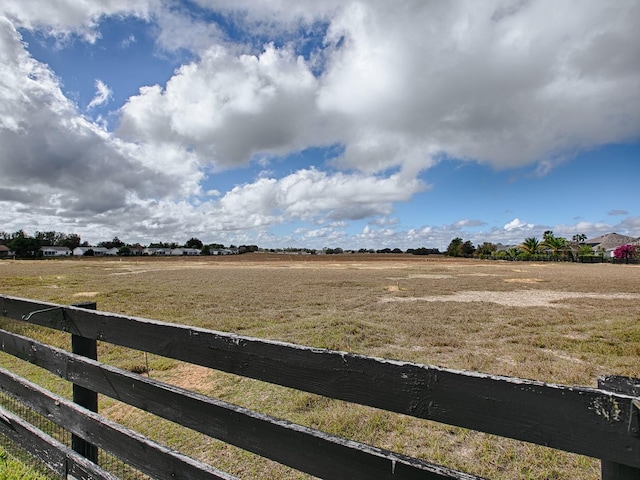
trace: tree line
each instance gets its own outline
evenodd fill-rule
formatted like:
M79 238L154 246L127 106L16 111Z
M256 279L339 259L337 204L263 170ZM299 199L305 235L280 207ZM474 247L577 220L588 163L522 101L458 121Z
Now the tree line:
M505 248L497 244L486 242L476 245L470 241L457 237L450 242L445 252L441 252L436 248L410 248L405 251L399 248L394 248L347 250L340 248L325 248L321 250L302 248L295 248L262 250L256 245L226 246L220 243L204 244L200 239L193 237L181 245L176 242L151 242L148 248L194 248L200 250L203 255L209 255L218 250L228 250L239 254L263 250L276 253L334 254L351 253L364 253L430 255L442 253L454 257L483 258L513 260L577 260L584 257L603 256L604 252L593 252L591 247L584 243L587 237L583 234L574 234L571 240L554 234L552 230L546 230L540 240L534 236L525 238L521 244ZM36 231L34 235L29 235L23 230L11 233L0 231L0 245L5 245L20 258L39 257L41 247L53 246L66 247L71 250L80 246L90 247L88 242L82 240L79 234L53 231ZM138 243L128 244L116 237L112 239L100 242L95 246L110 249L117 248L119 255L130 255L134 249L145 248ZM614 258L627 262L637 259L640 253L636 245L624 245L617 248L613 253Z
M91 247L87 241L82 241L79 234L53 231L36 231L33 236L22 230L11 233L0 231L0 245L6 245L18 258L35 258L40 256L41 247L66 247L72 250L78 247ZM207 255L216 250L228 250L234 253L246 253L259 250L256 245L242 245L238 246L232 245L226 246L219 243L204 244L199 238L192 237L183 244L175 242L152 242L146 247L151 248L194 248L200 250L202 254ZM93 247L102 247L108 249L118 248L118 255L128 256L135 249L146 248L138 243L128 244L116 237L112 239L99 242ZM88 254L92 254L94 250L87 250Z
M454 238L446 249L446 255L457 257L469 257L514 260L553 260L557 261L564 260L574 261L591 257L604 257L605 251L594 252L590 246L584 243L587 238L585 234L574 234L571 240L554 234L552 230L546 230L541 240L534 236L526 238L519 246L499 249L497 245L486 241L476 246L469 241L465 241L459 237ZM638 248L634 245L622 245L614 250L613 258L628 262L638 256Z

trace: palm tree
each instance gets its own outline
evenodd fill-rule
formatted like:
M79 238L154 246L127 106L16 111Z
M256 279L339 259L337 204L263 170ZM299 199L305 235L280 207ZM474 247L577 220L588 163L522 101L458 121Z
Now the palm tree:
M546 235L543 241L539 246L551 250L552 256L556 259L558 259L560 253L564 253L568 248L568 244L566 238L562 237L555 237L551 231L550 233Z
M574 261L576 261L581 255L585 255L584 251L585 252L589 253L591 249L588 246L584 245L584 241L587 239L586 235L581 233L582 234L575 234L572 236L572 240L569 244L569 248Z
M520 250L528 254L535 255L539 250L540 244L539 240L535 237L530 237L525 239L523 243L519 246Z
M588 237L584 234L575 234L574 236L573 234L572 240L577 243L580 244L584 243L584 242L587 238Z

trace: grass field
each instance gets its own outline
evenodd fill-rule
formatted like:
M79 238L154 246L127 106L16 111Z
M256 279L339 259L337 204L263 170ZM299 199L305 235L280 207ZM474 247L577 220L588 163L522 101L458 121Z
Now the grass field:
M313 346L455 368L559 383L595 386L599 374L640 375L640 267L629 265L509 262L458 260L432 256L388 255L350 255L304 256L250 254L232 257L50 260L36 261L0 261L0 293L65 304L92 300L103 310ZM592 459L456 428L335 401L181 363L101 344L98 351L102 361L132 370L150 368L150 376L302 424L490 478L505 479L599 478L599 463ZM243 478L307 478L300 474L162 421L149 422L146 414L106 398L101 400L101 413ZM24 372L67 396L70 388L3 355L2 362ZM5 321L3 325L47 338L55 344L68 345L68 338Z

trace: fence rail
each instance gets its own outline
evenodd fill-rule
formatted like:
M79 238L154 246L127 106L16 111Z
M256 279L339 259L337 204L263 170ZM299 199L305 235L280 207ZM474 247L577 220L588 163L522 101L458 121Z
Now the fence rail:
M0 296L0 315L67 332L82 339L99 340L333 398L586 455L603 460L603 479L640 477L639 401L633 382L616 377L601 380L600 388L574 387L455 370L294 345L75 307ZM8 331L0 331L2 350L44 368L86 390L107 395L236 446L321 478L444 478L471 479L476 477L291 423L105 365L96 360L61 350ZM145 442L134 432L122 432L104 418L56 399L2 370L0 374L0 387L31 403L34 409L52 413L52 402L87 418L86 423L66 417L59 418L74 434L107 450L126 443L104 433L117 431L136 442ZM164 477L154 470L148 474L156 478L232 478L201 464L202 476ZM133 447L113 452L127 461L146 471ZM174 461L185 460L162 451L161 446L145 446ZM187 471L167 466L164 471ZM103 446L95 439L110 439Z

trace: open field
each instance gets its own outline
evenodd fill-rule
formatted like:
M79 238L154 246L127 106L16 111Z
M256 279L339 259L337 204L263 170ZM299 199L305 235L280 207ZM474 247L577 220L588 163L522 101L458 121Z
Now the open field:
M628 265L475 261L404 255L350 255L304 256L250 254L232 257L44 260L40 261L0 261L0 293L66 304L89 300L98 302L98 309L283 341L402 360L566 384L595 386L598 375L615 374L640 377L640 266ZM101 344L99 353L101 360L130 370L150 368L150 376L302 424L490 478L510 479L599 478L599 463L591 459L353 405L200 368ZM101 399L101 413L166 443L244 478L306 478L299 474L198 435L189 434L166 422L147 422L145 414L108 399ZM28 372L44 384L54 381L4 356L1 361ZM47 334L49 341L63 345L69 341L60 334ZM25 330L38 336L46 333L30 327ZM14 322L4 322L11 328L22 328ZM69 389L53 386L67 395Z

